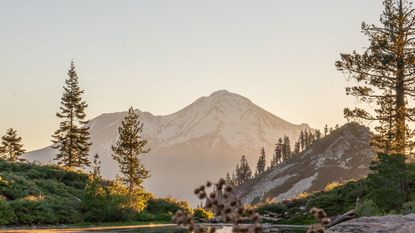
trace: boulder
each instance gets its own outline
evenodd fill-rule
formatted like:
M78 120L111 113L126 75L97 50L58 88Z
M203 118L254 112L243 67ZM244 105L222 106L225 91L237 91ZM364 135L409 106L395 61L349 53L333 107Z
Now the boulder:
M398 215L389 216L373 217L364 217L356 219L346 222L340 224L332 227L325 231L325 233L415 233L415 214L405 215L406 216Z

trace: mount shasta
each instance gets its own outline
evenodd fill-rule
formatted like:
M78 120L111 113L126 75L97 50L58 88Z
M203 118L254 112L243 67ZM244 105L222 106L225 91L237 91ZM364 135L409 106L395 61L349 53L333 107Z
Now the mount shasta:
M223 90L213 93L209 96L200 98L188 106L179 111L169 115L159 116L136 110L144 124L143 137L149 141L151 152L141 157L145 166L150 170L151 176L144 184L147 190L154 193L158 196L169 196L189 200L196 205L196 199L193 194L193 189L207 180L216 180L234 169L241 156L245 154L253 170L259 155L260 148L264 146L269 160L279 137L288 136L293 141L298 138L302 130L311 130L307 124L296 125L282 119L261 108L243 96ZM115 144L117 137L117 129L121 124L126 112L103 114L91 120L89 124L92 144L90 153L91 159L94 154L99 153L101 160L101 169L105 178L114 178L118 171L118 166L111 156L111 145ZM50 147L26 153L26 157L31 161L37 161L43 163L53 162L56 151Z

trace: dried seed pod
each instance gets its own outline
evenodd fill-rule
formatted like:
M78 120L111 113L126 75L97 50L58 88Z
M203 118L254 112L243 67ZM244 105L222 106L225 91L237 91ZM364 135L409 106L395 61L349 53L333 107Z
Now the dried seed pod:
M317 213L318 209L314 207L310 209L310 214L314 214L313 215Z
M200 191L198 188L194 190L194 194L198 195Z
M205 205L207 209L208 207L208 209L212 208L213 205L211 201L208 200Z
M332 221L328 218L323 218L321 221L322 225L324 225L324 226L330 223Z
M207 195L203 192L202 191L199 195L199 199L204 199L206 196Z

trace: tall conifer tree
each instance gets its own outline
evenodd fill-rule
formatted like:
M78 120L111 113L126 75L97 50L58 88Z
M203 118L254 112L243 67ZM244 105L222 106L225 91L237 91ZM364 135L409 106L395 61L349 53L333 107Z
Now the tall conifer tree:
M321 138L321 131L320 130L316 130L315 137L316 140L320 140Z
M112 146L113 158L119 163L120 170L123 175L121 179L128 187L129 194L131 193L137 188L142 188L142 184L145 179L150 177L149 172L142 164L139 156L147 153L151 150L146 148L148 141L141 138L141 134L143 129L143 124L139 120L139 116L135 113L133 108L131 106L121 125L118 129L119 136L116 145Z
M22 162L26 160L22 158L19 157L24 154L25 150L24 148L23 150L22 138L17 136L17 131L11 128L10 128L2 138L1 137L2 141L0 148L0 159L2 159L11 162Z
M299 137L300 148L302 152L306 147L306 143L305 134L302 130Z
M259 158L257 164L256 171L256 175L260 175L265 172L266 166L266 155L264 147L261 148L261 149Z
M87 107L86 101L82 101L82 94L85 92L79 88L79 82L74 63L72 61L68 73L68 77L65 82L63 97L61 99L61 104L60 111L56 115L58 118L63 119L58 130L54 133L52 141L54 143L53 148L58 150L55 160L59 161L58 163L70 168L81 168L85 166L89 166L90 162L88 158L90 146L91 146L89 132L89 128L84 126L90 121L86 120L86 115L85 111Z
M327 123L324 127L324 136L327 136L329 133L329 129Z
M409 129L407 122L415 120L415 109L409 106L408 101L413 100L415 96L415 26L415 11L410 0L384 0L385 9L380 19L380 26L362 23L362 31L368 38L371 45L362 53L341 54L341 60L336 62L337 69L344 72L358 85L345 88L347 95L356 96L362 101L377 107L374 114L360 108L351 109L347 108L344 111L346 117L352 119L354 118L381 122L376 130L380 133L376 139L378 144L384 144L382 150L389 153L410 154L413 147L413 134ZM393 106L386 115L382 109L390 104ZM393 140L387 145L383 142Z
M296 155L300 153L300 144L298 140L296 143L295 141L294 148L294 152L292 152Z
M283 156L283 160L285 160L291 157L291 152L292 154L290 140L288 136L284 136L284 140L282 148Z
M237 175L236 173L238 183L239 185L244 183L251 178L252 178L252 171L244 154L241 159L238 171Z
M274 153L272 158L270 167L272 168L277 166L283 159L283 140L280 138L279 138L275 148Z

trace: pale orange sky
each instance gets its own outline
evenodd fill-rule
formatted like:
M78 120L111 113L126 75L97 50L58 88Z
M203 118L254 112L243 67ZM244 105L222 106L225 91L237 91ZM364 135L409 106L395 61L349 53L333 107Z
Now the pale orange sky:
M352 106L356 103L353 98L345 96L344 88L347 84L343 74L335 70L334 64L340 53L358 50L367 45L367 41L360 33L360 22L377 23L382 9L381 1L377 0L255 1L246 0L176 1L149 0L143 1L108 1L93 0L60 1L44 0L38 1L7 0L1 1L0 14L0 84L0 134L10 127L17 128L28 151L50 145L50 136L58 126L57 112L67 69L72 58L76 63L82 87L85 91L84 99L89 103L88 116L92 118L102 113L128 110L129 105L158 115L172 113L186 106L198 98L220 89L225 89L245 96L261 107L293 123L307 123L314 128L322 128L324 124L344 123L342 111L345 106Z

